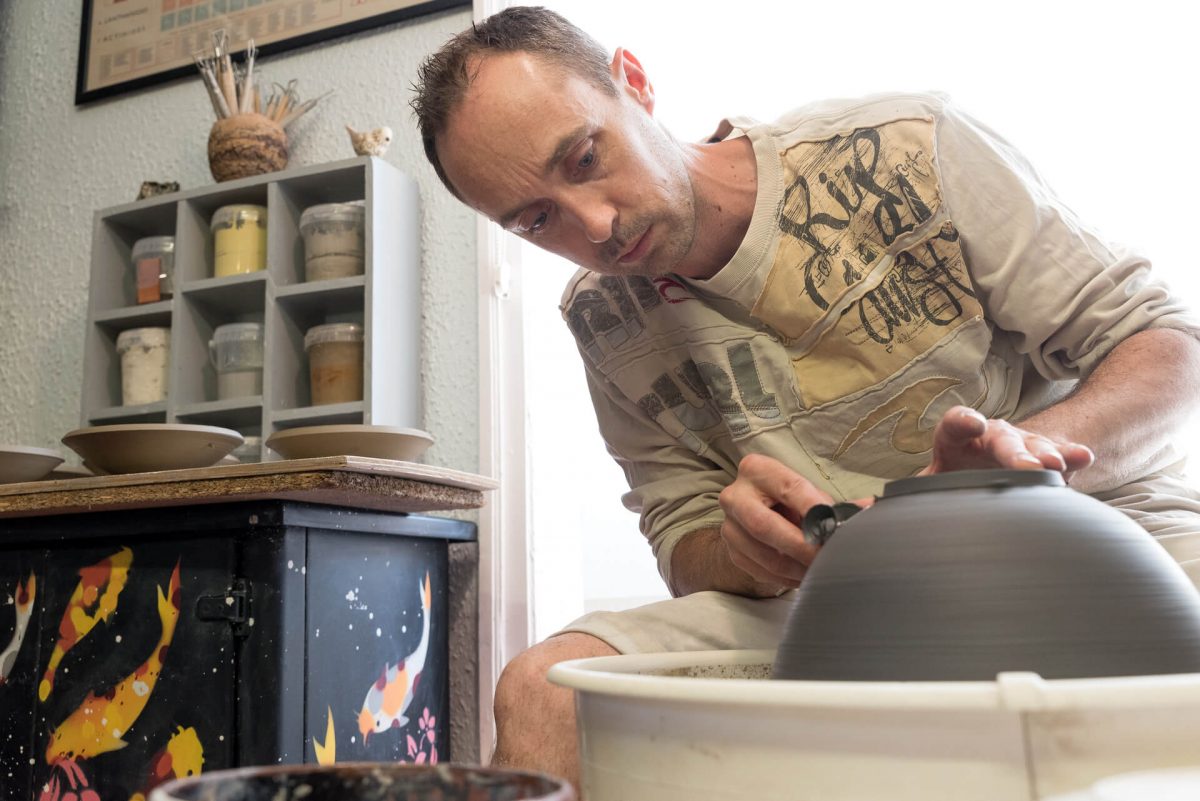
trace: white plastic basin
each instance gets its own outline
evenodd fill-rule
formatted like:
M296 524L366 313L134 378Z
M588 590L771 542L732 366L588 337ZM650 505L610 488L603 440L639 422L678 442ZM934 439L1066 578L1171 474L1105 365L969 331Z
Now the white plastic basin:
M584 795L589 801L926 801L1025 801L1085 789L1103 777L1130 771L1200 765L1200 674L1047 681L1032 673L1003 673L993 682L910 683L769 681L774 651L713 651L604 657L564 662L550 669L550 681L576 690Z

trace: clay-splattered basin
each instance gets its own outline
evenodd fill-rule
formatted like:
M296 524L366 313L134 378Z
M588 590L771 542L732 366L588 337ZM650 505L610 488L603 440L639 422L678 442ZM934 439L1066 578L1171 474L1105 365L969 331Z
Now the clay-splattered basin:
M332 766L278 766L218 771L165 784L150 795L152 801L576 801L573 791L567 782L540 774L467 766L424 766L384 763L348 763Z
M1033 673L1002 673L993 681L933 682L850 682L770 680L773 651L716 651L605 657L564 662L551 668L550 680L576 690L584 796L590 801L875 801L1023 801L1083 790L1101 778L1123 772L1200 765L1200 674L1045 680Z

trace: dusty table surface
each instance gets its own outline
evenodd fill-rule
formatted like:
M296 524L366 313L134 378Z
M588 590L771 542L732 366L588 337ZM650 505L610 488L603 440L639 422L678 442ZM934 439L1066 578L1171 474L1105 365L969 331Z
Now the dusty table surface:
M246 464L220 465L214 467L7 484L0 484L0 517L24 517L139 508L163 507L262 499L290 500L391 512L423 512L477 508L483 505L485 491L499 487L494 479L456 470L408 462L348 456L337 456Z

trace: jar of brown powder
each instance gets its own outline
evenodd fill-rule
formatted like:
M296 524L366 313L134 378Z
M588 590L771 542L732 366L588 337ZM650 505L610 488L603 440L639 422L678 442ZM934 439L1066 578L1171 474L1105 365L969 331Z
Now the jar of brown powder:
M312 405L321 405L359 401L363 400L363 370L364 338L362 326L355 323L332 323L309 328L305 336L305 348L309 359Z

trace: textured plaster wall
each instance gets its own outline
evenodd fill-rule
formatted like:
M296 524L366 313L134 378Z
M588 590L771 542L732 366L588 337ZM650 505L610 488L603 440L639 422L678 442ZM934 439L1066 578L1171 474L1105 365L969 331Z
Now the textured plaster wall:
M58 447L60 436L78 425L93 210L134 200L142 180L178 180L184 189L211 184L205 151L213 114L198 76L77 108L73 103L81 5L63 0L0 0L0 443ZM259 68L266 78L282 82L295 77L304 98L332 89L337 91L291 129L293 166L313 164L353 157L343 126L346 122L361 130L387 123L397 135L385 159L418 180L422 201L423 370L425 426L438 440L425 459L430 463L473 471L478 467L477 360L474 216L444 191L426 163L407 103L418 63L425 55L470 23L470 9L464 7L263 60Z

